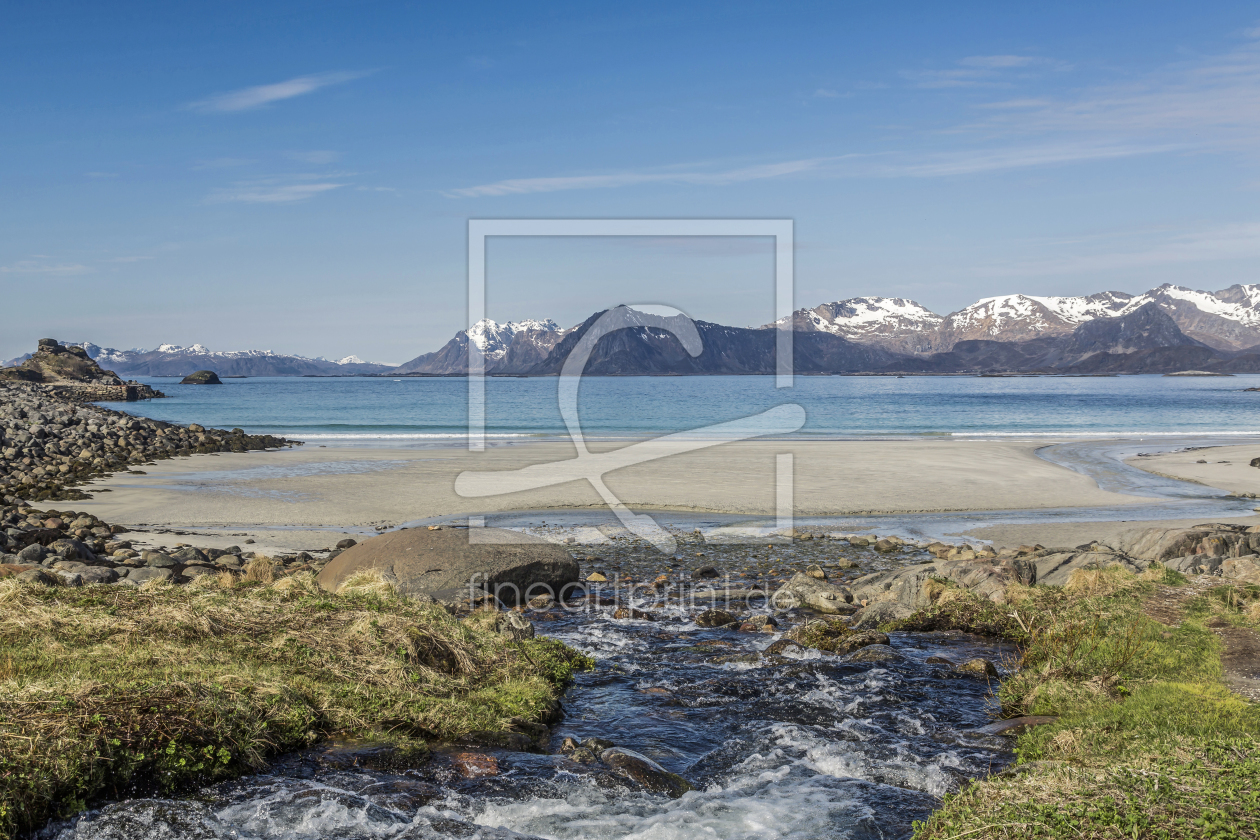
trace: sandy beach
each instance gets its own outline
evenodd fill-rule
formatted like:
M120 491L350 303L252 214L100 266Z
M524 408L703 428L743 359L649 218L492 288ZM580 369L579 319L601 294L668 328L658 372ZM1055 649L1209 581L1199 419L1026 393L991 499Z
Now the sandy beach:
M94 483L93 488L110 490L76 506L107 520L131 526L208 529L226 544L247 535L263 545L279 540L287 547L318 548L336 541L335 533L362 534L416 520L495 511L602 508L604 502L585 479L542 488L469 499L456 491L456 478L465 471L505 473L486 482L509 490L512 470L573 459L575 450L566 442L501 446L478 454L462 449L397 449L304 447L285 451L193 456L142 467L146 475L122 474ZM732 442L699 451L621 467L605 474L606 485L631 509L766 515L775 513L775 454L791 452L794 463L794 509L798 517L1139 505L1148 499L1100 490L1092 479L1045 461L1035 454L1046 442L950 441L842 441ZM622 445L604 445L605 453Z
M1196 448L1160 455L1130 458L1125 463L1154 474L1217 488L1241 495L1250 494L1260 495L1260 468L1250 466L1250 461L1260 456L1260 445L1236 445Z

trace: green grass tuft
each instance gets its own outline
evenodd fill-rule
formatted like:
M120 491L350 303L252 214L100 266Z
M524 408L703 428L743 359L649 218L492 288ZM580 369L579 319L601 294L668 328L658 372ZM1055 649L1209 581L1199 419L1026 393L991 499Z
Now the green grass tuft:
M470 732L506 732L513 718L538 722L554 713L562 685L591 660L545 638L516 642L460 622L435 605L422 605L382 589L332 596L297 575L274 583L217 581L182 586L51 588L0 582L0 806L0 837L9 838L52 817L73 814L91 800L132 788L174 792L261 767L268 756L308 745L334 732L376 739L451 739Z
M1143 615L1142 602L1152 591L1151 584L1178 585L1185 580L1152 569L1139 578L1114 569L1075 575L1065 588L1037 587L1013 592L1012 603L996 606L959 591L898 625L902 629L956 629L1001 636L1018 644L1017 672L1005 680L996 694L1005 715L1046 714L1059 716L1054 723L1029 730L1016 741L1017 771L979 781L946 798L939 810L914 828L916 840L965 838L1163 838L1260 838L1260 708L1231 694L1222 683L1221 642L1205 625L1227 615L1236 624L1254 620L1260 587L1224 587L1184 603L1185 621L1170 628Z

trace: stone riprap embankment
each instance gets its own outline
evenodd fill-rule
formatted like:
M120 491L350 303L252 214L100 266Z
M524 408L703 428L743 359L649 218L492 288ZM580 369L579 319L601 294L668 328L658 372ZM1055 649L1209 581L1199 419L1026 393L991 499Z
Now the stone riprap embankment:
M268 435L248 435L238 428L230 431L205 428L195 424L185 427L66 400L56 394L32 389L21 384L0 382L0 501L9 506L21 501L36 502L90 498L75 487L90 479L160 459L210 452L240 452L292 446L294 442Z

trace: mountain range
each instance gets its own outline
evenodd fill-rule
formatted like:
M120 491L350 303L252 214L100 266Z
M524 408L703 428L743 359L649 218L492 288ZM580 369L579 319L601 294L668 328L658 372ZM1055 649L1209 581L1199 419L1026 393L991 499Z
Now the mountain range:
M794 312L788 319L754 328L731 327L693 320L705 351L693 358L670 333L622 316L628 327L599 340L585 370L597 375L773 373L775 328L788 321L794 332L794 368L799 373L978 373L1023 372L1064 373L1174 372L1191 369L1225 372L1260 371L1260 285L1236 285L1218 292L1203 292L1167 284L1139 295L1113 291L1078 297L1041 297L1019 294L984 299L944 317L906 298L863 297L833 302ZM467 371L469 345L483 349L488 375L556 375L570 352L602 312L574 327L561 330L553 321L481 322L472 330L459 332L441 349L418 357L393 371L397 374L460 375Z
M197 370L213 370L221 376L360 375L392 371L395 366L364 362L355 355L336 360L279 354L264 350L228 351L213 351L200 344L185 346L164 344L152 350L139 349L123 350L101 347L91 342L61 342L67 346L81 346L90 358L103 368L111 370L123 377L148 376L183 376ZM13 367L30 358L30 353L5 362L0 367Z
M789 322L794 332L794 368L799 373L1166 373L1191 369L1218 372L1260 372L1260 285L1236 285L1213 293L1167 284L1138 295L1114 291L1075 297L1049 297L1018 294L986 298L948 315L937 314L909 298L856 297L798 310L782 321L757 327L734 327L687 319L701 339L703 352L693 358L678 340L649 317L626 307L616 311L624 328L605 336L594 346L585 371L596 375L773 373L777 327ZM566 329L549 319L500 323L487 319L454 335L445 345L398 366L368 363L353 355L336 361L252 350L224 352L165 344L153 350L119 350L81 343L91 359L123 376L174 376L205 368L226 376L314 375L466 375L471 346L481 349L487 375L558 375L568 355L602 313L596 313L582 323ZM28 356L5 362L4 367L19 363Z
M1078 297L1040 297L1018 294L983 299L947 316L937 315L914 301L898 298L855 298L799 310L790 317L796 331L823 332L913 355L950 351L961 340L1023 341L1048 336L1066 335L1087 321L1124 316L1152 302L1168 314L1185 334L1217 350L1232 352L1260 345L1260 285L1235 285L1219 292L1207 292L1166 284L1137 296L1116 291Z

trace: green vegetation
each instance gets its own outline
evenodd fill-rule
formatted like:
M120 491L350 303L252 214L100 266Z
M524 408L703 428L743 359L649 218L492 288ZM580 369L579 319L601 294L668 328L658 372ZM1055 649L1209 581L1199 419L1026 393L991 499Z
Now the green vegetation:
M563 683L592 662L557 642L541 639L517 642L456 620L440 608L401 598L378 580L354 579L336 597L321 591L309 573L272 581L272 568L260 560L244 578L206 576L183 587L147 584L137 590L100 586L75 589L0 582L0 837L9 838L52 817L80 811L90 800L130 788L172 792L261 767L267 756L308 745L333 732L414 746L417 740L450 739L472 732L503 733L515 725L547 719L554 712Z
M1143 602L1155 593L1156 585L1184 585L1185 577L1155 567L1139 577L1119 570L1078 571L1064 588L1014 587L1005 606L984 602L961 590L946 588L931 607L896 625L896 629L959 629L996 635L1017 642L1020 656L1008 665L1019 670L1003 682L996 695L1005 717L1029 714L1057 715L1055 723L1030 729L1016 741L1017 767L976 783L945 799L941 809L916 827L915 840L966 838L1260 838L1260 708L1229 693L1222 682L1221 641L1207 627L1229 615L1235 624L1259 619L1260 589L1229 587L1186 602L1183 619L1165 626L1143 613Z

